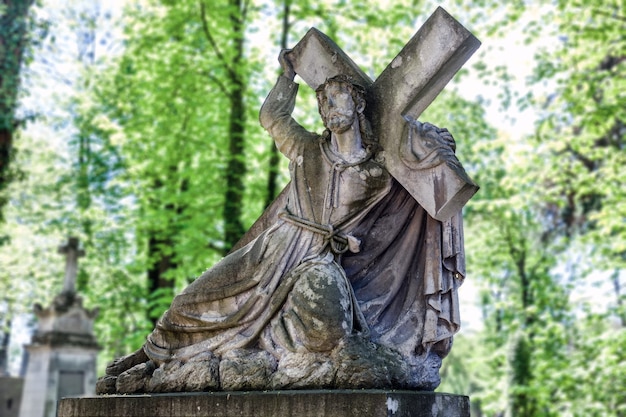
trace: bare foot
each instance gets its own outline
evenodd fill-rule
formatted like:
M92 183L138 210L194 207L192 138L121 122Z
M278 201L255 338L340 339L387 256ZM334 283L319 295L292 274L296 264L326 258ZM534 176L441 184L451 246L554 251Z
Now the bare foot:
M106 369L106 375L114 376L118 376L123 372L132 368L137 365L141 363L147 362L149 359L142 347L140 349L126 356L116 359L109 364Z

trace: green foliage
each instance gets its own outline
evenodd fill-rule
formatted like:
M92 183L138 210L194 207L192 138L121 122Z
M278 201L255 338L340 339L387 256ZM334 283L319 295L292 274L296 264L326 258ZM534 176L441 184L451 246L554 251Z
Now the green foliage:
M626 172L624 158L626 111L624 105L626 98L626 40L623 35L626 28L626 21L621 14L623 10L617 3L600 5L579 1L569 5L559 4L558 10L564 13L562 20L558 20L558 31L563 41L548 58L545 51L537 57L540 62L549 60L558 62L559 75L556 91L547 105L537 137L539 143L549 145L547 150L554 162L553 171L557 180L549 189L548 199L561 210L561 217L567 228L583 233L586 241L593 244L599 260L607 263L608 268L624 268L626 259L624 236L624 180ZM543 81L547 76L538 71L535 82Z
M467 207L466 247L468 252L468 276L480 281L485 327L477 341L498 354L479 374L486 384L470 386L470 395L480 401L483 413L490 416L505 413L515 416L586 415L623 415L618 405L624 401L617 392L625 392L623 378L615 378L615 386L604 377L619 368L620 357L610 354L623 336L622 295L618 284L623 280L624 258L623 229L626 217L622 203L624 195L624 88L624 20L617 3L570 2L501 6L485 2L486 9L503 15L489 21L482 10L468 10L479 30L505 35L517 25L524 24L527 43L541 43L527 94L512 94L512 79L488 62L479 62L480 76L502 89L504 108L511 108L510 97L517 97L517 104L523 108L535 107L540 116L535 135L514 140L501 136L494 141L481 143L481 153L494 156L484 168L486 184ZM587 282L591 271L612 275L615 290L607 289L608 279L593 301L593 311L606 311L599 315L572 302L573 295L590 286ZM478 362L470 352L469 364Z
M142 8L130 10L126 21L127 39L124 53L110 71L86 73L84 80L90 87L88 93L77 98L75 104L78 132L73 143L78 159L75 170L78 174L77 189L78 203L84 213L94 210L89 201L102 204L122 229L94 224L90 220L81 224L87 234L107 245L116 239L122 239L119 264L122 269L108 279L130 275L134 278L116 283L133 295L123 302L119 297L107 301L118 303L111 307L115 312L125 307L139 314L122 323L104 323L114 329L136 328L121 339L133 341L114 348L117 354L137 349L147 333L145 318L157 319L170 303L174 287L179 290L220 256L225 246L223 232L225 228L222 213L225 183L223 172L227 171L229 115L226 110L232 98L232 70L244 75L248 67L227 64L233 57L230 39L220 25L229 21L230 7L200 8L195 1L173 6L165 4L144 4ZM212 34L226 40L216 48L212 44ZM108 343L118 345L113 336Z

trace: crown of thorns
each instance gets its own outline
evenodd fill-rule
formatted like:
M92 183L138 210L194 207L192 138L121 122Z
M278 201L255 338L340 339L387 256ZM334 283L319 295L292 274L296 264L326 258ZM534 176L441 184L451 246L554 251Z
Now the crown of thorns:
M364 96L366 91L364 87L355 81L355 79L345 74L340 74L335 76L327 78L326 81L316 88L316 93L322 92L329 83L341 83L350 84L356 91Z

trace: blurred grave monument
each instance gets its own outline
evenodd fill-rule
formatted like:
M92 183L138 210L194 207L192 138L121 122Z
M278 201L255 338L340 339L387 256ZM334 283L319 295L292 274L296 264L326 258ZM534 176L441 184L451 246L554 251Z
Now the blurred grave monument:
M57 401L63 397L94 394L96 379L96 362L99 346L93 334L93 322L98 313L97 309L88 310L82 306L83 301L76 291L76 282L78 267L78 259L86 254L79 247L79 239L70 236L67 244L59 247L59 253L65 255L66 262L64 286L60 294L55 297L50 306L44 308L39 304L35 304L34 312L38 319L38 324L30 344L24 347L29 352L19 417L55 417Z

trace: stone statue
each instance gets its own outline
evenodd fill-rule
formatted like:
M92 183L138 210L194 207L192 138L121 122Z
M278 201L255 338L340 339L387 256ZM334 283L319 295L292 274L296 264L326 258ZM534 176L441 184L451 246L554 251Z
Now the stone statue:
M390 173L385 159L389 152L382 149L366 118L367 90L352 77L343 73L329 78L316 89L319 111L326 129L321 135L307 131L291 117L299 85L294 83L296 54L284 50L279 57L283 72L260 110L260 121L290 163L291 182L272 223L249 242L206 271L174 299L169 310L162 316L142 349L109 365L97 388L99 393L171 392L178 391L296 389L307 388L387 388L433 390L439 385L439 367L460 324L456 291L464 277L463 235L460 211L443 220L435 220ZM454 154L455 143L449 131L406 117L402 119L400 157L410 169L424 172L440 165L466 175Z

